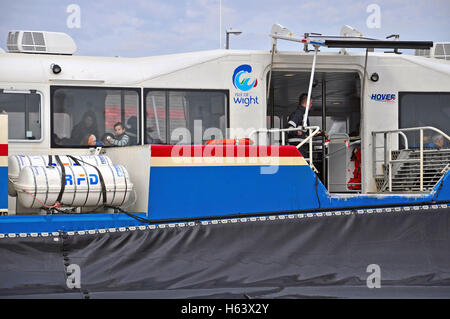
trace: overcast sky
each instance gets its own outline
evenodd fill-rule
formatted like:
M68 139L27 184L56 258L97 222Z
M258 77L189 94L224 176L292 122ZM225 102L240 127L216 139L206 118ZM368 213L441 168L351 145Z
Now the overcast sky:
M6 50L6 38L9 30L39 30L64 32L73 37L78 47L77 55L113 56L136 57L215 49L219 48L219 0L68 0L0 0L0 47ZM450 41L450 0L339 0L271 0L222 0L222 32L224 45L226 28L240 29L244 34L230 37L230 46L234 49L270 49L270 40L268 35L273 24L278 23L301 35L306 32L315 32L330 35L338 35L342 25L347 24L357 29L367 36L381 38L394 33L400 33L400 40L417 40ZM73 11L67 13L67 7L74 3L80 8L78 25ZM375 11L367 8L374 4L381 10L379 20L374 20ZM290 50L298 48L292 44L280 43L280 48ZM378 26L372 23L379 21Z

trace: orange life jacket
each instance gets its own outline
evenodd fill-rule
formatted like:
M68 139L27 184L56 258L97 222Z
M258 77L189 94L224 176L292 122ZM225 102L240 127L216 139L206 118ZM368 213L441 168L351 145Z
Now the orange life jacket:
M237 139L216 139L210 140L206 142L206 145L252 145L253 143L253 141L247 138L242 138L242 139L235 140Z

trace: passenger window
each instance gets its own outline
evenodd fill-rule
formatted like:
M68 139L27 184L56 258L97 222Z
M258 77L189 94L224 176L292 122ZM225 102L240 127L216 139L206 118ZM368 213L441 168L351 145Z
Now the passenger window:
M51 87L52 101L52 146L57 147L126 146L140 144L139 131L139 114L140 100L139 89L60 87Z
M211 139L219 139L226 138L228 98L227 91L209 90L146 90L145 108L146 112L146 133L147 139L146 143L155 144L202 144ZM201 136L194 136L194 132L201 132ZM197 124L198 128L194 129Z
M166 92L162 91L150 91L146 96L146 139L145 143L150 144L166 144Z
M447 134L450 134L449 126L450 118L450 93L444 92L399 92L399 128L423 127L428 126L437 128ZM433 139L439 139L439 134L432 130L424 130L424 147L435 147ZM420 139L418 130L411 132L406 132L410 148L420 148ZM444 143L443 147L449 147L446 139L443 139ZM401 138L401 143L404 143Z
M29 93L17 93L13 91L0 90L0 113L4 112L8 113L8 134L9 140L41 140L41 95L32 91Z

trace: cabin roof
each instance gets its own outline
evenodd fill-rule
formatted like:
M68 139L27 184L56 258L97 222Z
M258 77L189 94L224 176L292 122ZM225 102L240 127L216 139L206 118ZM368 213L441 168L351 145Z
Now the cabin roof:
M250 56L270 63L271 52L267 50L210 50L157 56L132 58L118 57L74 56L42 54L7 53L0 52L0 82L11 83L27 82L31 83L68 84L72 85L79 83L85 85L104 84L130 86L137 85L142 82L159 76L219 59L231 59L239 57L248 56L251 62ZM397 59L410 62L443 72L450 75L450 61L403 54L401 55L376 52L371 52L370 57ZM349 52L344 55L337 52L319 52L317 63L320 67L320 57L328 57L334 61L356 60L355 63L363 63L365 52ZM285 58L308 57L304 62L308 63L313 53L306 53L302 51L281 51L276 53L275 63ZM53 63L61 66L62 70L61 74L53 74L50 67Z

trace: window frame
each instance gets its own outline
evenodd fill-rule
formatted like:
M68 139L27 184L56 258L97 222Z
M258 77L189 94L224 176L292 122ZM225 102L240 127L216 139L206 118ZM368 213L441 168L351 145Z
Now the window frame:
M450 96L450 92L448 91L399 91L398 94L398 104L397 102L398 108L397 112L398 114L398 128L400 129L405 128L401 126L402 116L402 108L401 104L402 100L402 97L406 95L428 95L445 94ZM403 139L401 139L399 135L398 138L398 143L404 147L403 143ZM444 131L444 133L448 134L448 132Z
M402 96L407 95L431 95L442 94L446 94L450 96L450 92L448 91L399 91L398 94L398 128L401 129L402 112L401 100L402 102Z
M129 90L136 91L138 95L138 104L137 108L138 120L137 126L140 131L142 118L142 88L138 87L127 87L119 86L121 87L101 86L82 86L60 85L51 85L50 88L50 148L78 149L87 149L92 148L95 146L83 145L61 145L55 144L53 139L54 121L53 113L54 107L54 96L55 92L59 89L81 89L104 90ZM138 132L139 142L135 145L142 145L143 138L143 132ZM106 147L115 147L113 146L103 146ZM122 107L121 109L121 116L122 114ZM121 98L121 104L122 102L122 96Z
M197 92L220 93L224 93L227 99L225 107L225 126L224 139L227 139L228 137L230 126L230 91L227 89L196 89L188 88L190 89L176 88L143 88L143 120L144 128L142 133L144 137L147 133L147 96L149 92L165 92L166 106L165 110L166 114L166 142L156 145L177 145L175 144L170 144L170 103L169 96L170 92ZM152 144L146 144L143 139L144 145L154 145Z
M26 139L28 138L20 139L12 139L8 137L8 143L39 143L43 142L44 138L44 131L43 127L44 119L44 94L40 90L32 89L10 89L0 88L0 93L9 94L38 94L40 97L39 111L40 131L40 139ZM25 124L29 120L25 119ZM9 126L9 119L8 124Z

